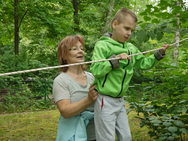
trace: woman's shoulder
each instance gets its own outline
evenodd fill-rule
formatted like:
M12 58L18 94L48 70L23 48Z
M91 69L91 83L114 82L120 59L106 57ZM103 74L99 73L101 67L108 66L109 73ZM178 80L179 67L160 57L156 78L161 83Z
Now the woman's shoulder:
M86 75L91 76L89 77L94 77L92 73L87 71L84 71Z
M94 77L92 73L85 71L85 73L87 76L88 77L91 79L94 79Z
M60 72L58 76L53 80L56 81L60 81L69 79L66 73L62 72Z

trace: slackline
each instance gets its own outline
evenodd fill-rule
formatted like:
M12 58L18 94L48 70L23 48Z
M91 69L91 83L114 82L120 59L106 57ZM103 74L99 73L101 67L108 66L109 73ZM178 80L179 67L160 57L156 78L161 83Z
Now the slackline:
M86 62L78 63L63 65L49 67L39 68L27 70L18 71L5 73L1 73L0 76L3 76L17 74L31 72L43 70L52 69L66 67L80 65L89 64L99 62L114 60L120 59L120 57L115 58L103 59L102 60L90 61ZM159 50L163 48L163 47L160 48L151 50L138 53L130 55L129 56L129 57L143 54ZM177 42L169 45L172 46L179 43L184 41L188 39L188 38L186 38L178 42Z

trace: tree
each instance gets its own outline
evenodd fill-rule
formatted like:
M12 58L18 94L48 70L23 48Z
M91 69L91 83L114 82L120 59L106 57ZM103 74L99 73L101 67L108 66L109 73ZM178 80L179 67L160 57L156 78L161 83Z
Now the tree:
M15 36L14 40L15 44L15 54L19 54L19 33L18 18L18 0L14 0L14 20L15 24L14 22L15 28Z
M103 34L107 32L111 26L111 23L112 11L114 7L115 0L109 0L109 6L106 12L106 18L105 19L107 20L104 20L105 24L104 25Z
M175 43L180 41L180 32L179 31L181 27L180 15L178 12L177 17L177 22L178 28L175 33L174 42ZM172 53L172 57L173 59L176 63L176 65L178 61L179 47L179 43L178 43L174 45L174 51ZM182 2L181 2L177 0L177 6L182 7Z
M78 6L79 2L78 4L77 0L73 0L72 2L74 10L74 21L75 25L74 30L76 32L78 32L79 28L79 21L78 10Z

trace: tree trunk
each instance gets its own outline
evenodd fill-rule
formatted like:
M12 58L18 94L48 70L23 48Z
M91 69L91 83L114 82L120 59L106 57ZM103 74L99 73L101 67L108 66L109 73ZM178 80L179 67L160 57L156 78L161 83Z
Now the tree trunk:
M74 10L74 21L75 25L74 30L76 33L79 29L79 23L78 10L78 4L77 0L73 0L72 2Z
M114 7L115 0L109 0L109 7L107 11L106 17L105 24L103 31L103 34L107 32L108 32L108 30L111 26L111 19L112 11Z
M174 51L172 53L172 58L175 62L177 65L179 53L179 43L178 43L176 44L175 44L173 48L174 48ZM180 31L181 25L180 19L181 18L177 17L178 21L177 20L177 24L179 28L176 30L178 30L175 34L174 43L181 41L180 40L180 34L179 29ZM177 6L180 6L181 8L182 3L177 0ZM177 16L180 16L180 14L177 14Z
M15 28L15 35L14 39L15 49L15 55L18 55L19 53L19 33L18 18L18 0L14 0L14 20L15 24L14 22Z
M134 9L134 13L136 13L136 0L135 0Z

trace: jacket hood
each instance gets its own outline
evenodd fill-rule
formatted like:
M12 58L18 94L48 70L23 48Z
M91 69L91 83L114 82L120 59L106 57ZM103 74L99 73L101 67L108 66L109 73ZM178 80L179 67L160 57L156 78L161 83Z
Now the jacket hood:
M122 47L122 45L128 44L126 42L122 43L120 43L116 41L111 38L112 35L113 34L108 32L104 34L100 39L101 41L105 41L110 43L116 46Z

